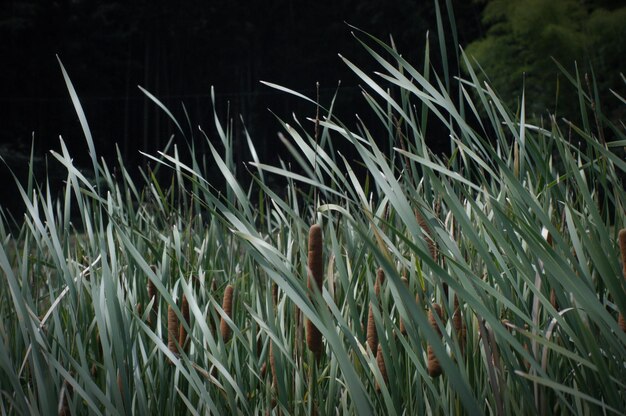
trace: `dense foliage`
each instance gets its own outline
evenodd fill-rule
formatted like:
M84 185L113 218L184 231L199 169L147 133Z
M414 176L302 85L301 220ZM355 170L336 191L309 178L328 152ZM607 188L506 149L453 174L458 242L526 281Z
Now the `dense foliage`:
M483 23L488 29L485 37L471 43L467 49L468 55L473 56L489 76L491 84L514 109L523 89L530 99L527 103L526 113L539 117L546 111L571 118L576 116L578 104L571 89L567 88L567 81L558 79L561 73L554 60L572 71L576 62L581 73L595 73L603 104L609 107L605 114L616 119L623 116L623 106L609 94L609 88L616 88L620 80L619 70L626 68L626 6L618 7L619 2L583 2L575 0L554 1L548 0L488 0L482 15Z
M578 74L563 74L577 94L581 125L550 119L540 126L526 119L526 97L522 95L519 111L512 111L488 84L483 84L464 54L468 77L456 80L461 94L452 94L430 64L430 44L426 42L423 71L411 65L391 46L358 31L356 37L378 69L367 73L345 56L341 59L363 83L362 98L376 116L376 124L344 122L334 114L334 99L324 103L273 83L267 86L302 99L316 115L278 120L290 160L267 165L258 155L252 139L247 136L252 182L241 181L234 157L233 124L214 113L216 137L182 123L159 99L144 91L187 140L191 161L182 160L179 147L170 140L161 152L151 155L140 181L133 180L121 158L114 166L99 158L87 119L67 72L62 71L86 139L94 177L85 176L62 141L52 156L65 170L66 180L59 199L46 184L30 180L18 186L28 211L13 233L5 215L0 223L0 406L3 414L406 414L620 414L626 406L625 282L626 247L624 186L626 133L603 114ZM432 152L426 143L433 117L446 126L452 152L446 157ZM217 168L223 184L207 181L207 171ZM350 146L356 156L349 159L335 149ZM205 154L194 151L202 140L209 151Z

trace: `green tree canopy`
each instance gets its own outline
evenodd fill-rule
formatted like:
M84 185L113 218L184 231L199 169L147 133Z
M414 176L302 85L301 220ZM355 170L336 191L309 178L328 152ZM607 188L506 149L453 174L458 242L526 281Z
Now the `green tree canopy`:
M593 70L601 93L606 94L609 88L616 88L624 83L619 82L619 71L626 67L626 7L620 7L614 2L582 2L578 0L487 0L482 16L482 23L487 26L486 36L472 43L467 47L466 52L478 61L489 78L490 84L509 102L516 100L524 87L527 98L527 112L537 116L548 110L557 114L574 116L578 101L569 96L571 88L564 88L565 82L552 58L569 70L574 70L575 61L581 72L586 73ZM618 110L617 101L609 99L605 101L614 115Z

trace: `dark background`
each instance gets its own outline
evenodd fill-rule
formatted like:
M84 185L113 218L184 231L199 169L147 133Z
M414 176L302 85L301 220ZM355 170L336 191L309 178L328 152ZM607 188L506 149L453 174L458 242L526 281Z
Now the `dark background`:
M76 163L88 169L89 163L86 144L55 55L59 56L75 87L89 122L99 156L114 162L116 143L128 168L147 163L138 150L153 154L164 147L171 134L178 133L162 111L137 88L139 84L164 102L185 127L184 104L194 127L201 125L216 142L210 93L211 86L215 86L217 110L223 123L228 115L234 119L236 156L240 162L250 160L241 130L240 113L262 159L272 164L284 152L276 134L281 127L269 110L289 122L293 111L301 120L314 114L314 108L290 96L260 84L261 80L277 83L315 98L316 82L320 83L320 101L327 105L341 79L338 112L352 122L355 112L367 116L357 79L338 57L339 53L366 68L373 65L366 53L352 36L347 22L387 41L392 33L399 49L416 64L422 60L427 30L433 45L437 45L434 1L368 1L356 0L301 2L282 0L252 1L235 0L201 1L39 1L4 1L0 7L0 136L1 154L20 178L25 175L32 142L38 162L34 169L41 174L45 167L44 159L51 149L58 150L61 135ZM466 43L480 35L480 6L455 0L461 42ZM8 185L0 197L0 203L12 209L16 199L8 177ZM59 164L48 156L48 172L53 177Z
M250 160L239 119L240 113L263 162L274 163L286 154L276 135L281 127L269 110L288 122L294 112L304 124L306 117L314 115L315 107L259 83L260 79L276 83L314 97L316 81L320 83L320 101L327 105L341 79L337 111L344 121L355 123L355 112L365 118L371 116L361 96L358 78L339 60L338 52L369 72L376 66L351 34L349 23L387 42L391 34L405 59L421 68L428 31L435 70L439 65L435 2L431 0L333 0L304 2L283 0L150 1L26 0L3 0L0 5L0 154L21 179L25 176L32 143L37 162L34 167L41 179L45 169L57 184L62 182L62 169L49 155L49 149L59 150L59 134L63 137L76 163L88 170L90 165L85 141L55 55L59 56L75 87L91 127L98 155L110 162L115 162L115 143L119 148L125 165L130 169L145 165L146 159L139 151L153 154L162 149L172 134L185 147L183 139L163 112L136 87L140 85L164 102L188 131L181 103L186 106L194 131L199 124L216 144L210 90L215 86L217 110L222 122L230 115L234 120L236 158L238 162ZM486 2L452 0L460 43L464 46L486 34L480 19ZM19 204L7 170L4 165L0 173L7 179L0 195L0 206L14 210ZM445 2L441 1L451 64L455 61ZM435 151L446 149L446 143L431 142Z

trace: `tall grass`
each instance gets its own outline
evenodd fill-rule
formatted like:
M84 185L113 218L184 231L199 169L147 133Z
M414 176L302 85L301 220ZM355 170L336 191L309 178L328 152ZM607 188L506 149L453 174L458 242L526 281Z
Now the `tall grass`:
M143 183L134 182L121 161L114 170L97 159L88 124L67 74L63 71L91 151L95 179L88 179L74 164L64 144L52 156L67 168L66 187L57 200L46 185L30 182L19 190L28 210L18 231L10 234L7 222L0 223L0 369L0 406L6 414L92 413L291 414L620 414L626 406L626 334L618 327L618 315L626 313L626 300L617 232L624 227L624 130L608 121L581 86L580 74L565 74L579 93L581 115L599 123L577 126L553 116L537 126L525 118L523 96L520 111L512 113L488 85L480 85L467 56L468 77L458 78L459 98L452 98L446 83L430 70L419 72L391 46L358 32L356 38L381 69L370 75L342 57L363 83L363 95L387 135L380 141L359 118L354 126L333 116L333 109L283 87L267 84L320 106L322 118L280 120L286 144L302 173L256 160L248 165L256 171L252 184L241 183L233 173L232 134L215 115L219 146L201 132L229 190L218 193L207 180L200 154L184 164L174 143L150 160L172 180L159 181L154 170L143 171ZM453 151L447 159L428 150L428 117L435 117L446 126ZM349 160L333 150L340 141L352 147L358 160ZM314 328L320 335L309 354L306 343ZM284 180L285 198L267 183ZM311 241L307 239L311 223L317 224ZM175 118L154 96L149 95L170 117ZM428 47L424 67L430 68ZM549 300L553 292L558 308Z

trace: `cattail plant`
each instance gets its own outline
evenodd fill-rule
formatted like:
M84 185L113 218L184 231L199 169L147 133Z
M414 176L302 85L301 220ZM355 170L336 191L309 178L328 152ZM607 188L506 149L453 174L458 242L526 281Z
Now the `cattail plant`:
M438 254L436 244L433 238L433 234L431 228L426 220L419 211L420 210L415 210L415 216L417 220L420 227L424 233L424 237L428 248L431 259L437 262L437 258ZM448 297L448 283L443 282L442 286L443 286L444 293L446 298Z
M156 287L152 280L148 279L147 287L149 302L153 301L151 310L148 316L148 323L153 329L156 324L158 315L158 307L159 309L158 302L158 292ZM152 270L156 273L156 266L151 266Z
M366 335L367 343L373 354L377 350L378 344L378 336L375 321L373 308L373 304L370 302L368 313L367 327L367 331ZM377 271L377 275L374 287L375 295L379 306L380 306L379 297L382 284L384 282L385 278L384 270L380 267Z
M367 344L372 352L376 351L378 343L378 336L376 326L373 309L373 305L370 303L369 307L367 325L367 332L366 334Z
M375 293L377 297L379 297L381 288L385 280L385 274L383 269L382 268L378 268L377 272L377 276L375 284Z
M185 327L182 322L179 326L179 345L187 354L189 349L189 343L187 337L187 333ZM190 327L190 322L189 305L186 296L183 294L181 302L181 307L180 307L184 322Z
M227 316L232 319L232 314L233 296L234 290L233 286L228 284L225 289L223 299L222 308ZM220 330L222 338L225 343L230 339L232 335L232 331L226 320L222 316L220 323Z
M276 388L278 388L277 374L276 363L274 354L273 341L270 341L269 350L269 356L270 366L272 377L272 385Z
M459 344L460 350L462 354L464 353L466 338L466 326L463 321L460 309L458 298L455 293L454 298L454 310L452 320L453 327L456 333Z
M174 310L171 305L168 305L168 348L173 354L177 355L178 351L177 345L178 329L178 319Z
M427 347L427 354L428 358L427 365L428 372L431 377L438 377L442 372L441 366L439 361L435 354L433 349L430 343ZM441 306L437 304L433 304L432 308L429 312L428 317L429 322L431 326L435 331L441 339L442 333L433 314L433 309L436 313L441 321L443 317Z
M377 364L382 376L384 383L387 384L388 382L388 378L383 352L382 346L379 342L377 349L376 358ZM376 385L376 390L380 390L380 386L377 382Z
M312 293L316 289L321 292L323 285L323 258L322 235L322 229L317 223L310 227L309 233L308 250L308 273L307 286L309 290L309 296L312 297ZM306 335L307 345L310 351L314 354L318 359L322 350L322 337L320 331L311 321L307 319L306 324Z
M437 257L437 249L434 241L432 237L432 232L428 223L418 210L415 210L415 215L418 222L425 235L425 239L431 258L436 261Z

